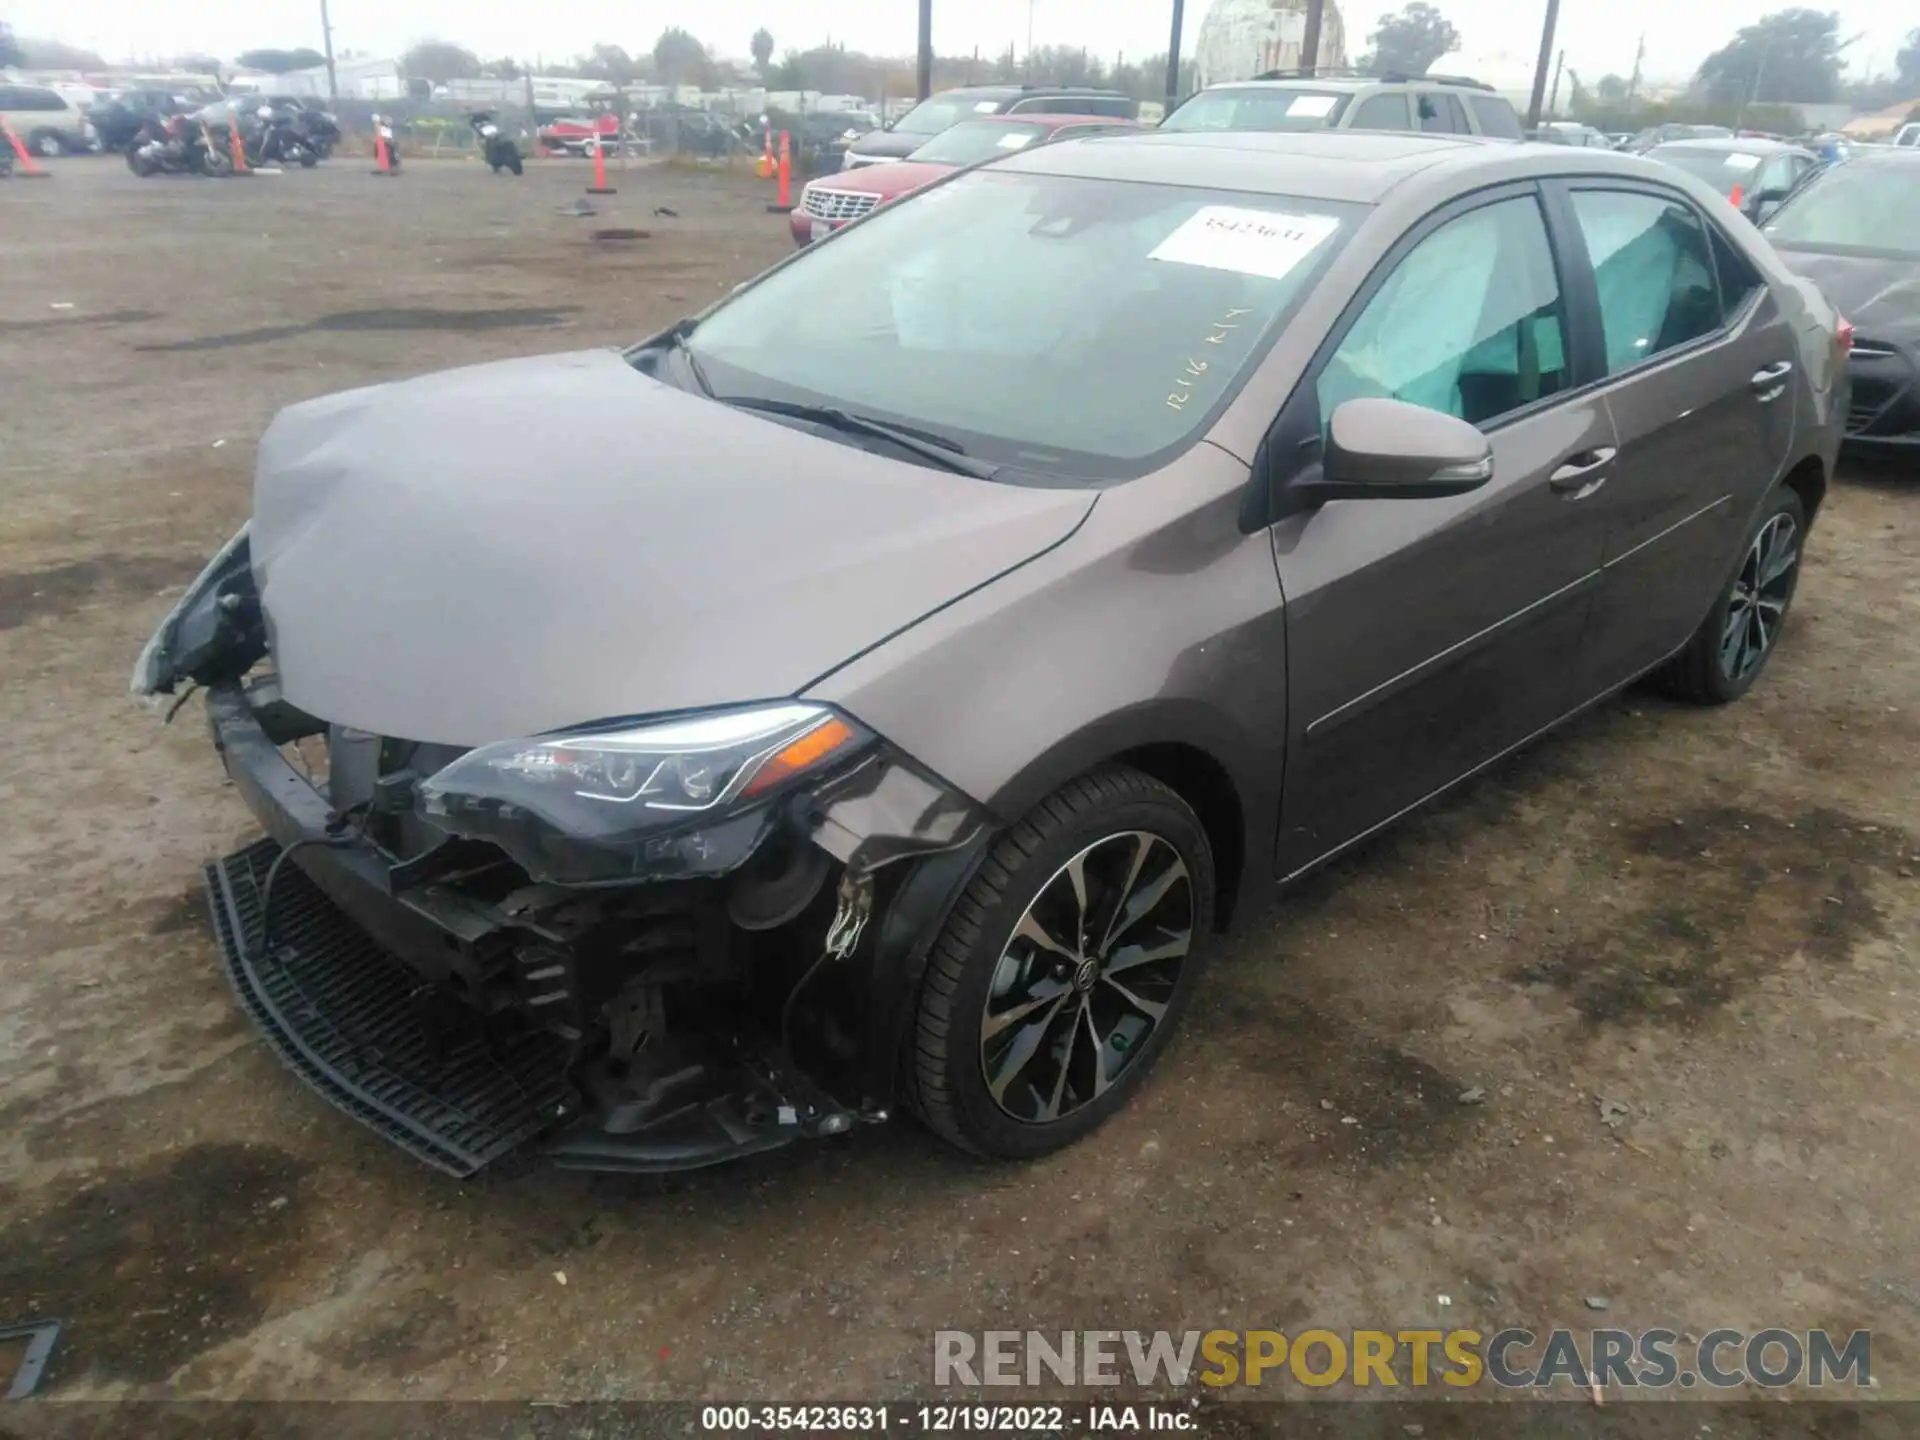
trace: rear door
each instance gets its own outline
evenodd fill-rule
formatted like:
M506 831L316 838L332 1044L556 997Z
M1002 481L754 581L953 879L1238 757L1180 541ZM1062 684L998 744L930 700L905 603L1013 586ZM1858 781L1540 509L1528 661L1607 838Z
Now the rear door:
M1796 348L1790 328L1771 292L1732 242L1683 195L1655 184L1580 181L1556 187L1564 221L1592 267L1576 303L1594 322L1586 330L1600 350L1595 359L1607 378L1600 390L1618 435L1619 453L1606 480L1574 501L1606 522L1606 568L1584 654L1585 686L1591 695L1626 682L1666 658L1690 638L1724 585L1751 510L1779 474L1792 441Z
M1604 531L1595 512L1568 504L1561 490L1568 466L1604 476L1616 444L1606 406L1590 388L1579 394L1564 283L1534 186L1486 192L1443 209L1401 242L1328 342L1266 441L1269 456L1295 456L1291 470L1313 465L1328 416L1345 399L1382 395L1460 416L1488 434L1495 462L1494 479L1470 494L1443 499L1338 501L1276 523L1272 537L1286 605L1290 712L1278 869L1288 875L1385 822L1553 722L1570 706L1575 654L1599 577Z

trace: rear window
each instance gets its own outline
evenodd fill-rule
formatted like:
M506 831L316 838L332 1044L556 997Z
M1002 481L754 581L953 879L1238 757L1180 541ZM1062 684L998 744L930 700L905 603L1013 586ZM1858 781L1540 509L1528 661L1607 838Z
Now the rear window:
M946 95L932 97L916 106L895 124L894 130L905 135L936 135L961 120L981 115L999 113L1006 102L1001 99Z
M1669 164L1704 181L1724 196L1730 196L1737 185L1744 191L1751 191L1765 157L1747 152L1689 146L1683 143L1654 146L1647 158Z
M1352 97L1347 92L1271 87L1223 87L1200 92L1164 119L1161 128L1170 131L1236 131L1293 132L1325 129L1336 126Z
M974 164L1025 148L1046 139L1052 127L1037 123L1015 123L982 119L955 124L916 149L908 158L913 161L961 166Z
M54 91L40 87L26 86L0 86L0 111L28 112L49 111L64 111L68 108L66 102Z
M1518 117L1511 104L1498 96L1475 94L1467 96L1467 102L1482 134L1490 137L1517 140L1524 138Z

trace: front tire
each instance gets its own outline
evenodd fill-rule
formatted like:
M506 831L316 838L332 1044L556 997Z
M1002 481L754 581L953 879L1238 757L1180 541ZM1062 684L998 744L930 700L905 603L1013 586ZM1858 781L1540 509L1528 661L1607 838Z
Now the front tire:
M65 153L66 147L62 135L57 131L48 129L31 132L28 140L29 148L39 157L45 159L57 158Z
M1727 704L1743 695L1759 678L1778 643L1796 587L1807 526L1804 505L1797 493L1782 484L1772 492L1746 536L1738 567L1689 644L1650 677L1657 688L1676 699L1703 705Z
M1195 984L1201 947L1212 928L1215 874L1207 833L1190 807L1171 789L1138 771L1111 765L1072 781L1044 800L996 842L946 921L928 960L908 1062L908 1092L914 1109L935 1133L966 1152L1002 1158L1031 1158L1057 1150L1089 1133L1128 1101L1167 1044Z

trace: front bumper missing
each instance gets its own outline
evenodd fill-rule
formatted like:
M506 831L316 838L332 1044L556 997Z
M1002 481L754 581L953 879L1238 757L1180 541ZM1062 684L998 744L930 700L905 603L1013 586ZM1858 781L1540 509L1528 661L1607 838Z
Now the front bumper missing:
M566 1045L556 1036L534 1030L499 1040L452 1006L430 1007L417 981L336 908L296 864L283 864L274 882L274 942L269 954L258 954L261 888L281 846L265 838L204 868L206 887L223 968L239 1000L275 1054L326 1101L424 1162L457 1176L467 1176L576 1113L580 1102L565 1080Z
M408 884L406 863L333 825L329 801L271 740L238 684L216 684L208 694L209 721L230 777L269 836L204 868L223 970L275 1054L329 1103L428 1164L463 1177L512 1152L538 1149L561 1167L647 1173L696 1168L851 1129L860 1121L885 1117L843 1107L770 1041L721 1036L667 1088L637 1107L606 1104L573 1043L510 1012L485 1013L448 993L448 956L496 938L504 917L446 884ZM933 789L900 767L873 765L845 778L826 801L818 838L825 849L862 872L910 854L955 850L978 834L979 820L964 801L927 800ZM270 943L263 944L262 893L275 860L296 845L272 880ZM893 829L900 814L911 815L910 835Z
M852 1117L772 1061L742 1061L643 1134L613 1134L600 1125L568 1080L569 1046L546 1031L500 1034L465 1007L442 1000L372 941L295 864L284 864L274 882L272 951L258 955L261 886L281 847L265 838L205 868L206 886L223 968L237 996L278 1058L327 1102L427 1164L461 1178L534 1143L562 1168L646 1173L698 1168L851 1127Z

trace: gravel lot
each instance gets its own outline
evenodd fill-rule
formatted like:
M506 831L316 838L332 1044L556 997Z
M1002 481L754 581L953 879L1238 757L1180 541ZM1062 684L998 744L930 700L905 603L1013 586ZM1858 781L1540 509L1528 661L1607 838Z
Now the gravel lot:
M462 1184L425 1170L321 1104L266 1054L216 973L197 870L255 833L189 707L169 730L126 699L132 657L180 587L246 514L254 440L276 408L308 396L454 364L631 339L698 307L789 249L763 185L667 168L620 173L595 218L566 216L585 169L554 161L515 183L470 164L417 162L389 181L344 158L314 172L225 183L133 179L117 161L66 161L49 182L0 186L0 798L0 1318L53 1313L74 1321L49 1383L57 1396L871 1399L926 1391L936 1327L1528 1326L1872 1328L1879 1395L1920 1397L1920 766L1920 472L1850 470L1827 501L1783 650L1745 703L1708 713L1628 694L1255 915L1217 959L1186 1033L1137 1105L1073 1152L1021 1169L966 1163L906 1122L746 1164L662 1181L573 1177L531 1167ZM597 228L647 229L648 238L598 242Z

